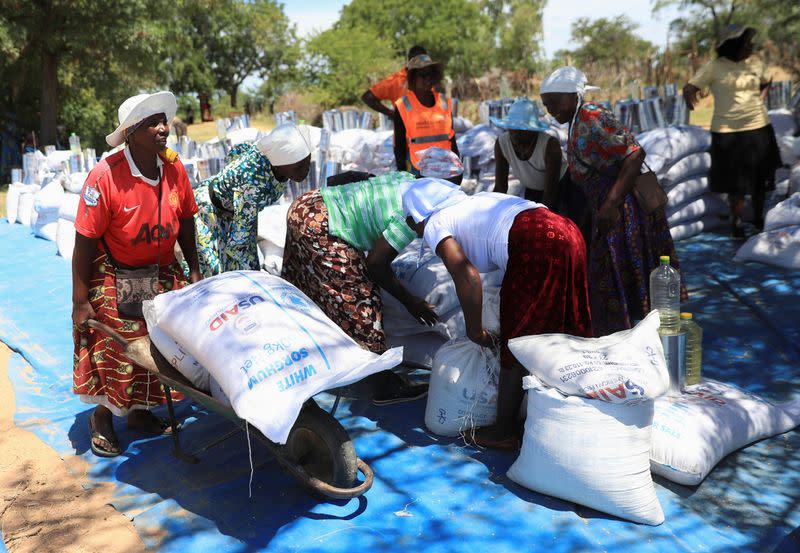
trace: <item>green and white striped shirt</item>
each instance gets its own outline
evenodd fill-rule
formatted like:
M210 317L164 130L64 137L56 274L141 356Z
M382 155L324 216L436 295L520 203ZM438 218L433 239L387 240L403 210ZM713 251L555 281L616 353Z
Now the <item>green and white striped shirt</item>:
M415 177L408 172L392 172L363 181L351 184L322 188L321 193L329 213L329 233L344 240L361 251L371 250L376 240L382 235L397 252L401 251L416 238L416 234L407 224L402 205L402 196L408 185Z

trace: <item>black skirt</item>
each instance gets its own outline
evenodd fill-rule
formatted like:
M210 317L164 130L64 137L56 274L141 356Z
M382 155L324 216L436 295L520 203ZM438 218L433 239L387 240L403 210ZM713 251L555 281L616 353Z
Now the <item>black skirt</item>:
M712 192L740 195L750 194L774 188L774 180L775 170L782 165L779 149L773 128L771 124L759 129L727 133L712 133L711 156L710 188Z

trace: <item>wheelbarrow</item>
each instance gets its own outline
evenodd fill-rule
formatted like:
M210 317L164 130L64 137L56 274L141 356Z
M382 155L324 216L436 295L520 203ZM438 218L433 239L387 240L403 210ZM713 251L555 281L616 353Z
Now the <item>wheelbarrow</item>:
M95 320L88 320L87 325L116 341L130 360L156 376L165 388L168 411L172 428L173 452L176 457L186 462L195 463L200 462L198 458L183 451L179 436L179 428L175 418L171 389L176 390L205 408L234 422L239 428L235 432L248 431L267 447L283 468L314 494L335 499L348 499L360 496L371 488L374 477L373 472L367 463L357 457L352 441L346 431L332 414L320 408L312 398L304 404L290 432L285 445L276 444L235 414L231 407L213 398L206 392L196 387L166 360L147 335L129 342L111 328ZM359 471L364 475L363 482L357 483L357 475ZM204 449L208 448L231 436L226 436ZM340 400L337 396L333 411Z

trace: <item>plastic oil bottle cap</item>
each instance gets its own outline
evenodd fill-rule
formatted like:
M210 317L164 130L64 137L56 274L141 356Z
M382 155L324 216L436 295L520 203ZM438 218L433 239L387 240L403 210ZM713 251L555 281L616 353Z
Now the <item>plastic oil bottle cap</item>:
M691 320L693 317L692 313L686 312L681 312L680 314L680 318L684 320Z
M660 263L663 264L669 264L670 260L670 257L668 256L660 256Z

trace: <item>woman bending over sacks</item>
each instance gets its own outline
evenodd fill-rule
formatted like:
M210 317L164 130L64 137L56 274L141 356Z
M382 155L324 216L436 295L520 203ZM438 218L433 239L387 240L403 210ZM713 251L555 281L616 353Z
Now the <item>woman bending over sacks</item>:
M482 326L482 288L479 272L504 271L500 294L500 373L498 387L497 419L494 425L477 429L468 439L483 447L506 449L519 448L520 430L515 423L523 395L522 380L525 370L508 350L508 340L515 337L545 333L562 333L585 337L593 335L589 306L585 244L579 229L572 221L552 212L541 204L504 194L487 192L468 196L451 183L438 179L422 179L414 182L403 195L403 207L407 223L443 261L453 279L464 316L468 338L482 346L491 347L495 340Z
M572 181L582 189L589 205L592 238L588 262L588 281L594 331L598 337L632 327L633 320L642 319L649 311L649 274L659 263L659 256L668 255L673 266L680 268L663 207L648 214L642 210L632 192L635 181L641 170L645 153L633 136L611 112L596 104L584 101L584 93L595 88L586 85L586 75L572 67L561 67L546 78L541 87L541 99L549 112L560 124L569 123L567 147L569 167ZM681 283L681 299L685 301L687 297L685 286Z
M351 337L368 350L379 353L386 349L382 318L381 288L385 289L401 302L420 324L433 325L437 319L433 306L408 292L391 271L391 262L416 236L406 224L402 208L402 194L415 177L409 173L394 172L363 181L315 190L302 195L294 201L288 213L282 277L299 288ZM427 385L413 385L391 371L385 371L369 378L374 391L373 402L379 405L419 399L427 394Z
M306 127L287 124L277 127L268 135L254 144L241 144L234 147L228 155L228 163L218 175L204 181L194 192L199 211L196 218L197 242L201 270L205 277L233 270L260 270L257 243L258 213L266 207L275 204L283 194L286 181L290 179L299 182L305 179L310 169L311 144Z
M201 279L196 252L193 216L197 209L187 173L174 152L165 148L170 124L176 113L176 99L169 91L130 97L119 108L119 127L105 139L113 148L126 143L123 149L105 158L89 173L83 188L75 223L76 240L72 263L74 343L73 391L84 402L97 405L89 419L92 451L99 456L114 457L121 451L113 426L112 415L127 416L128 428L158 435L172 430L148 410L167 401L160 381L143 368L130 363L115 342L86 327L87 319L97 319L130 340L145 336L148 330L141 315L141 300L127 293L133 288L122 283L146 282L150 293L177 289L186 284L186 279L174 256L174 246L177 239L190 270L189 278L193 283ZM125 274L127 269L138 269L148 275L141 281L128 280Z

